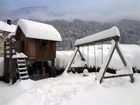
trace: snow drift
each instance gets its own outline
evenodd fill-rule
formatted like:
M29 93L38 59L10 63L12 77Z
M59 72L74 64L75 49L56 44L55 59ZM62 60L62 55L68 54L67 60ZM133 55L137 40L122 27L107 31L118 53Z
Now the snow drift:
M91 66L101 67L102 63L103 62L104 62L106 57L110 50L111 46L110 44L104 44L102 48L102 45L96 45L85 47L81 47L80 50L82 53L86 61L82 61L79 54L77 54L72 65L72 67L84 67L85 64L90 67ZM123 54L126 58L130 62L132 66L138 68L136 69L140 69L140 46L132 44L131 45L129 44L120 44L120 47L123 53ZM65 68L67 65L73 52L74 51L57 51L56 63L56 67L59 68ZM123 65L117 52L115 50L115 53L114 53L110 63L109 66L111 68L113 68L119 70L124 68L124 65ZM95 47L95 51L94 53L94 49Z

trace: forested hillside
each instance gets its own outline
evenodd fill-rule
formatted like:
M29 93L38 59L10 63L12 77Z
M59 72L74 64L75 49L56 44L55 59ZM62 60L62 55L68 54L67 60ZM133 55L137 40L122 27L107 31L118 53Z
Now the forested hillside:
M58 48L58 50L69 50L73 48L74 44L76 39L84 37L88 35L92 35L93 34L109 28L115 25L116 27L117 25L120 30L121 34L121 38L120 42L122 43L129 44L140 44L140 21L128 20L123 20L118 22L110 23L101 23L93 21L89 21L75 20L71 22L66 21L62 20L56 20L52 21L45 21L45 23L48 23L56 27L61 34L62 36L63 41L59 43Z
M120 42L124 44L140 44L140 21L132 20L122 20L117 22L107 23L103 23L92 21L84 21L76 19L77 20L69 21L62 20L44 21L40 21L43 23L47 23L53 25L61 34L63 41L58 44L58 50L70 50L74 48L75 47L73 47L76 40L76 39L81 38L86 36L91 35L104 30L109 28L115 25L116 26L120 29L121 37ZM14 21L15 25L17 21Z

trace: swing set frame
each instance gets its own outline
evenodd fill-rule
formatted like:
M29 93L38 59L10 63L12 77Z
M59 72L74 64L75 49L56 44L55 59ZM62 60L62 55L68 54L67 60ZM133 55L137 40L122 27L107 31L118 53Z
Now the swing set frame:
M108 55L100 70L99 74L97 78L97 81L98 79L101 84L103 81L103 79L114 78L118 77L122 77L129 76L130 78L130 82L133 83L134 81L133 72L132 68L129 63L123 55L121 50L119 46L120 33L118 28L117 27L113 27L111 28L106 30L95 34L93 35L87 36L87 37L76 40L75 45L75 50L64 72L64 73L68 73L67 72L71 66L75 58L77 53L79 53L82 60L85 60L79 48L83 46L92 45L97 43L102 42L102 43L106 41L112 41L112 45ZM105 74L106 72L112 57L115 50L115 48L123 64L129 71L129 73L115 75L109 76L105 76Z

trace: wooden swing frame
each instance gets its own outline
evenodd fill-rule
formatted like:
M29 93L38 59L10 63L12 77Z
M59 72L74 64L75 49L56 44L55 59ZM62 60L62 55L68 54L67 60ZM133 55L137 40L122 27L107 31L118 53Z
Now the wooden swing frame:
M111 28L102 32L100 32L94 35L88 36L84 38L78 39L75 44L75 48L76 47L74 52L64 72L65 74L71 66L73 61L75 58L77 53L79 52L80 56L82 60L85 60L79 48L83 46L91 45L96 43L108 41L112 41L112 46L106 60L103 64L101 68L97 79L98 79L101 84L103 81L103 79L114 78L118 77L122 77L129 76L130 78L130 82L133 83L134 81L133 72L132 68L126 60L122 53L122 51L120 49L119 45L120 33L118 28L116 27L112 27L114 28ZM106 72L112 57L115 50L115 48L118 54L121 59L122 62L125 67L129 67L128 68L130 71L130 73L122 74L115 75L109 76L105 76L105 72ZM111 34L107 36L106 35L106 34ZM97 36L101 36L102 37L100 37ZM97 38L95 37L99 37L98 38ZM88 40L90 41L87 41Z

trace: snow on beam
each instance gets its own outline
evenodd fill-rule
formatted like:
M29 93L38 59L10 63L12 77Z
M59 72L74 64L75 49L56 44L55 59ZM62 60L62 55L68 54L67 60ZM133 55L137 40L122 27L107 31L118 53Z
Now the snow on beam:
M95 34L93 35L88 36L77 40L76 39L75 46L80 46L90 44L99 42L103 41L107 41L113 38L118 38L119 40L120 34L119 29L115 26L111 28L103 31Z

